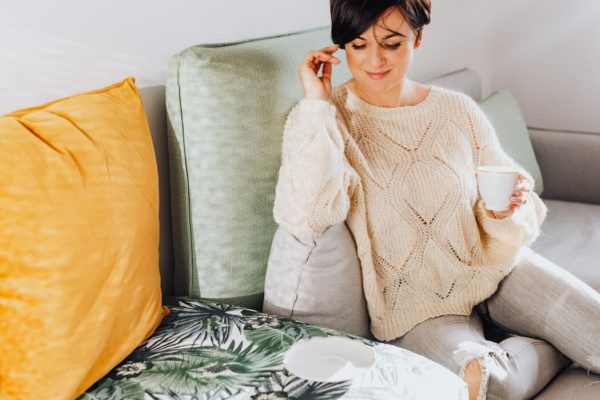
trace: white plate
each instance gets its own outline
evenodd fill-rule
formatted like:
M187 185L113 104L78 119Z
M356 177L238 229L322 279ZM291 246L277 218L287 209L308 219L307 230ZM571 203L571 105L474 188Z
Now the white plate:
M284 366L293 374L304 379L323 382L337 382L352 379L363 372L375 362L375 354L373 349L362 342L343 337L317 337L295 343L286 351L284 358Z

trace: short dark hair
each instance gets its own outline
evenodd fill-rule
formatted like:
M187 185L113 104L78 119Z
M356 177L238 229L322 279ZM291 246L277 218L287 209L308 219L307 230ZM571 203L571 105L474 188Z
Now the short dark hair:
M331 22L331 37L334 44L339 44L340 48L344 48L345 44L355 39L378 21L385 11L394 6L403 16L415 34L419 34L425 24L426 25L430 22L431 0L330 0Z

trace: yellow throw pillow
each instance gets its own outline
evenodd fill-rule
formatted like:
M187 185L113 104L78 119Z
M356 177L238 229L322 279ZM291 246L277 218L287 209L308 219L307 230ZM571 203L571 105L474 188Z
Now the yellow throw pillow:
M155 330L163 316L158 259L158 178L152 140L139 93L132 77L112 86L19 111L0 117L0 399L74 399L120 362Z

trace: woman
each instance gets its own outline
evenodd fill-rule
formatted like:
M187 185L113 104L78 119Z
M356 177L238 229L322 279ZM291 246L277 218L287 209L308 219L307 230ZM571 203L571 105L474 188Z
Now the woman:
M430 0L381 1L331 0L332 34L334 45L308 52L297 72L306 96L292 109L285 124L281 166L274 208L274 220L298 237L309 239L322 234L327 227L346 220L357 244L373 335L426 356L456 372L468 382L470 398L511 399L533 397L571 360L596 373L600 373L600 295L584 283L527 248L537 237L548 209L533 190L533 178L505 154L489 121L473 100L460 93L415 82L407 77L415 50L421 45L423 28L430 20ZM509 165L522 171L508 210L501 212L487 212L477 190L475 170L478 165ZM341 62L333 55L342 47L353 79L332 88L332 67ZM483 337L482 319L515 335L497 344Z

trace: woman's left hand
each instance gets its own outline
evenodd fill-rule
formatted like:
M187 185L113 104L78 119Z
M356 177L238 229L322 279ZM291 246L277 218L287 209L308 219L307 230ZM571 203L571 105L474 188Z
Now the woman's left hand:
M491 211L494 218L498 219L502 219L510 216L519 208L527 203L527 199L525 194L531 190L531 183L523 174L519 174L517 183L514 188L514 193L511 195L509 209L505 211Z

